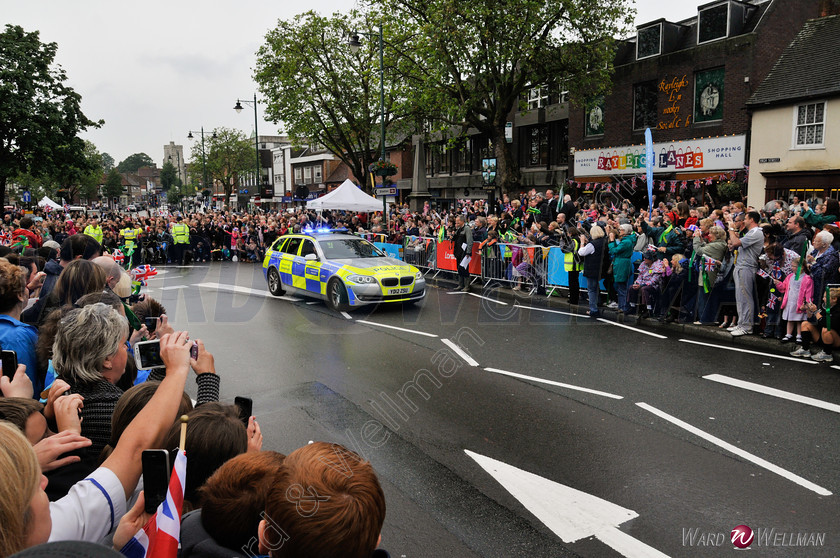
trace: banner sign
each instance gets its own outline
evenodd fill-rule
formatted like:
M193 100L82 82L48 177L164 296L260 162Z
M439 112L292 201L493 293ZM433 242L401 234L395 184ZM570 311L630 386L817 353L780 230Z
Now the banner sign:
M654 157L651 165L653 173L681 171L691 172L717 171L743 168L745 164L746 142L745 134L725 137L686 140L675 142L653 143ZM574 155L574 176L608 176L638 174L644 174L648 167L647 148L642 146L626 146L603 149L577 150Z
M457 272L457 265L455 260L453 244L452 240L444 240L446 241L438 242L436 252L436 258L437 268L441 270Z

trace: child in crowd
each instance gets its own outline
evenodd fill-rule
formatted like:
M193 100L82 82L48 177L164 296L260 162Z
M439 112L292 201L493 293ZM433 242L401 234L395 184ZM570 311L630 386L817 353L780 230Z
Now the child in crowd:
M787 332L781 343L792 342L795 333L797 344L802 344L800 325L806 318L805 305L813 300L813 282L809 274L809 267L807 263L797 261L795 265L797 271L790 274L782 281L772 278L772 282L777 289L784 294L781 306L782 310L782 319L787 320ZM797 267L801 264L801 268Z

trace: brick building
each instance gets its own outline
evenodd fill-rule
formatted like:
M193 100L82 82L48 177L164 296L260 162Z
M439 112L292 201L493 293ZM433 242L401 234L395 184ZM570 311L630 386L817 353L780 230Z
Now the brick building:
M748 100L767 75L783 51L808 19L823 15L832 3L825 0L719 0L698 7L695 16L676 23L661 19L637 26L637 35L618 44L611 91L601 98L593 98L572 107L569 113L569 145L575 156L571 178L578 190L597 191L608 182L621 191L620 197L646 197L644 183L638 179L644 174L644 129L651 128L654 145L656 191L701 196L709 184L745 178L750 139L750 115L746 106Z

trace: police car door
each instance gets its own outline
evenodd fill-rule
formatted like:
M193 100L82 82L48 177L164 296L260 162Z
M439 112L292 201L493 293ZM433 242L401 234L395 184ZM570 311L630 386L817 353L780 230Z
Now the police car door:
M310 292L321 295L325 294L326 290L325 286L320 279L321 263L313 241L305 238L300 250L300 258L302 258L304 263L304 269L305 289Z
M302 239L293 237L288 240L282 247L278 269L282 283L288 286L297 287L298 283L295 280L294 269L298 251Z

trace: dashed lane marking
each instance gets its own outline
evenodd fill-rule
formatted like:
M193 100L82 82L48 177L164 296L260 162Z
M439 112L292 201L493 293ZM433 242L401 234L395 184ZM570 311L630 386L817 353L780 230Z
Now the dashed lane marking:
M538 311L552 313L566 315L576 317L589 317L587 316L582 316L574 313L556 310L550 309L527 306L521 305L515 302L514 307L535 311Z
M480 364L476 361L455 343L448 339L442 339L440 340L450 348L469 365L477 368Z
M671 423L756 465L774 473L822 496L831 496L832 492L797 475L710 434L643 402L638 402L638 406Z
M433 334L415 330L412 330L395 326L377 323L364 320L356 320L356 323L379 327L396 330L419 335L428 337L437 338L438 335Z
M710 374L702 377L705 379L740 388L808 405L828 410L836 413L840 413L840 405L808 397L746 381L740 380L722 375L718 374Z
M490 301L491 302L501 305L507 306L509 304L508 303L488 297L469 292L468 293L464 293L464 294L468 294L474 297Z
M589 393L614 399L623 399L623 396L579 386L559 382L502 370L493 368L486 368L483 370L490 372L539 383L551 385L567 389Z
M818 363L812 360L774 354L760 352L741 348L722 345L712 344L705 342L697 341L686 339L681 339L678 341L682 342L727 350L762 356L772 358L781 359L813 365Z

